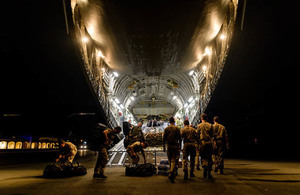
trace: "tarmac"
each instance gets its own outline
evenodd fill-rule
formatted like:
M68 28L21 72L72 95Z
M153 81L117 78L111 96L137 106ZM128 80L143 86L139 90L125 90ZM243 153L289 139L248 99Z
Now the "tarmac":
M83 157L78 157L76 160L86 167L88 172L86 175L66 178L52 179L46 179L42 177L43 171L46 165L51 162L44 161L25 163L16 163L0 165L0 195L13 194L66 194L70 195L79 194L122 194L126 195L131 194L168 194L174 195L179 194L254 194L300 194L300 162L283 162L261 161L237 159L225 159L225 174L213 173L214 180L202 179L203 170L195 170L196 177L184 181L182 168L179 169L179 174L176 178L176 183L172 184L165 175L156 175L148 177L129 177L125 176L125 166L115 166L107 167L105 174L109 177L106 179L93 179L93 169L96 162L96 155L88 155Z

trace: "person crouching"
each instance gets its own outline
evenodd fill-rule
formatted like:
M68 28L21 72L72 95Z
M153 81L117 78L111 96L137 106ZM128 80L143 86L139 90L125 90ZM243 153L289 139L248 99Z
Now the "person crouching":
M147 142L143 142L137 141L127 147L127 152L129 156L130 156L132 160L132 164L137 165L139 161L139 157L137 153L140 152L141 152L142 155L144 159L144 163L146 163L145 153L144 152L144 148L147 148L148 147L148 143Z
M77 148L74 144L70 142L65 142L62 138L59 143L59 154L57 160L56 158L56 162L62 161L60 162L67 162L65 161L72 163L74 159L77 152Z

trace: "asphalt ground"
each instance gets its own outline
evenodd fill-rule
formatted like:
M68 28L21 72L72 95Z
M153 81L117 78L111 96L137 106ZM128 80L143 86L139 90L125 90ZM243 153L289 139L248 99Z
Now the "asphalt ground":
M109 177L106 179L93 179L93 169L96 162L96 157L94 152L87 152L78 153L77 161L86 167L88 172L86 175L73 177L53 179L46 179L42 177L43 171L46 165L50 163L50 159L41 159L35 158L32 163L26 158L26 163L22 163L22 158L15 162L16 158L13 158L14 163L9 163L9 159L0 158L0 161L6 160L6 164L1 163L0 170L0 195L13 194L89 194L190 194L280 194L300 194L300 162L280 162L234 159L225 159L225 166L224 175L213 173L214 180L202 179L203 170L195 171L196 178L184 180L182 168L179 169L179 174L176 178L176 183L172 184L165 175L156 175L149 177L129 177L125 176L125 167L121 166L115 166L107 167L105 174Z

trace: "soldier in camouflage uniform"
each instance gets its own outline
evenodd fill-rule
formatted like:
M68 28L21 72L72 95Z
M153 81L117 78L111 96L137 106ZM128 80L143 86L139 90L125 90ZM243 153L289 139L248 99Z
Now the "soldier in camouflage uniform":
M94 169L94 173L93 177L96 178L107 178L104 174L104 172L106 165L108 161L107 149L106 147L110 145L111 141L113 140L115 135L120 133L121 131L121 127L118 126L113 129L113 130L109 128L101 132L101 134L99 142L100 145L99 148L97 161Z
M132 164L133 164L137 165L139 161L140 157L139 159L138 152L142 152L141 153L144 159L144 163L146 164L146 159L145 155L144 148L147 148L148 147L148 143L147 142L143 142L137 141L136 142L132 143L134 144L128 145L127 150L128 155L130 156L132 160Z
M137 141L144 141L144 135L141 128L142 126L142 122L139 122L137 126L134 126L130 132L129 131L129 136L131 141L129 142L133 143Z
M208 118L206 114L201 114L201 119L202 123L200 123L197 127L197 132L200 139L200 150L201 162L202 166L204 169L203 177L211 179L212 178L211 174L212 166L212 152L213 148L212 144L213 134L213 126L209 123L207 122Z
M188 160L189 155L190 157L190 177L195 177L194 173L195 159L197 147L199 143L198 139L197 138L197 133L195 128L189 126L189 121L187 120L184 121L184 126L185 126L181 131L181 138L182 138L184 143L183 150L183 163L184 179L188 179L188 166L187 168Z
M228 149L228 141L227 132L224 126L219 123L219 119L220 120L218 116L215 116L214 119L213 131L214 137L214 149L213 154L214 152L213 158L215 166L215 172L218 172L218 168L220 170L220 174L223 174L224 164L224 153L227 146Z
M175 177L178 167L180 154L181 146L181 141L180 128L176 126L175 125L175 121L173 117L170 117L169 121L170 123L170 125L164 129L163 142L163 149L165 153L165 145L167 142L167 154L170 165L170 171L169 175L168 175L171 182L174 183L175 181Z
M75 156L77 152L77 148L74 144L70 142L66 142L62 139L61 138L59 145L59 155L57 159L56 158L56 162L62 161L63 162L68 162L72 163Z

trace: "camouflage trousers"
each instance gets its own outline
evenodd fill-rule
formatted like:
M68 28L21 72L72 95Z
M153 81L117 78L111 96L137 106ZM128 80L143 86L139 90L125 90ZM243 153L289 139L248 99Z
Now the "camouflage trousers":
M132 160L132 164L138 164L138 163L140 159L136 152L134 150L132 146L128 146L127 148L127 152L129 156L130 156Z
M107 151L106 147L101 147L103 148L100 148L98 152L98 156L96 164L94 169L94 173L98 174L103 173L104 173L105 168L108 161L108 158Z
M172 145L168 145L167 149L167 153L168 159L170 166L170 172L175 173L178 167L180 154L179 146L174 145L174 146Z
M183 170L184 172L188 170L188 157L190 157L190 171L194 171L195 161L197 146L197 144L193 143L185 143L183 149Z
M207 141L201 140L200 143L200 149L201 163L203 168L207 168L210 172L212 169L212 153L213 149L212 145L212 141Z
M225 147L225 142L222 140L217 140L215 143L214 149L213 150L213 154L212 158L215 165L215 167L217 167L221 169L225 168L224 167L224 156L226 145Z
M200 149L197 145L196 152L195 165L198 169L200 166L200 156L199 151Z

